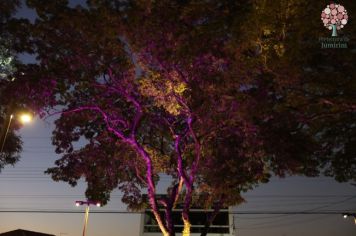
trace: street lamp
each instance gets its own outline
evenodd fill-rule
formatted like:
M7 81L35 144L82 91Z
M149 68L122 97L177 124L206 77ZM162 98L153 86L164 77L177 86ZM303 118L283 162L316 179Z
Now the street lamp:
M76 200L75 205L78 207L82 205L86 205L85 214L84 222L83 233L82 235L85 236L86 232L87 224L88 223L89 211L90 205L97 205L95 206L100 207L101 205L101 203L97 201L93 201L89 200L87 201L77 201Z
M5 131L5 133L1 132L2 133L1 136L2 140L0 153L4 152L3 151L4 146L6 142L6 140L9 130L11 123L15 115L13 114L12 113L8 119L10 119L9 120L7 124L6 129L2 131ZM19 121L24 124L28 123L32 121L32 115L28 113L21 113L23 114L19 114L18 117Z
M350 216L352 216L354 218L354 222L356 226L356 214L350 213L343 213L343 218L345 219L349 217Z
M24 113L20 115L19 119L21 122L21 123L25 124L31 122L32 120L32 115L28 113Z

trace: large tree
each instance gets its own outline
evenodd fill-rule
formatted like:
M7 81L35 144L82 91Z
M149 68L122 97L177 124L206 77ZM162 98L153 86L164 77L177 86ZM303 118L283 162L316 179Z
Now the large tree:
M19 36L14 34L12 25L14 25L16 21L13 17L17 9L20 5L20 1L14 0L15 1L8 0L0 1L0 81L0 171L5 165L9 164L13 165L19 160L20 156L22 142L19 136L14 131L18 129L21 125L15 119L11 120L14 114L24 108L23 104L19 103L10 96L9 97L6 91L12 86L12 82L16 79L17 69L20 63L17 59L16 54L17 52L14 40ZM17 21L16 26L20 23Z
M94 200L109 201L110 192L117 187L124 192L123 200L132 209L141 209L145 201L143 193L147 191L148 203L164 235L175 235L171 214L178 200L183 203L182 217L184 224L183 235L190 235L189 210L194 201L216 210L207 215L205 235L220 207L241 203L242 199L240 194L269 179L272 173L282 176L289 174L319 175L320 167L342 180L353 179L355 157L351 155L355 143L354 98L350 93L355 85L355 80L336 86L331 79L320 82L319 65L312 64L323 54L332 53L337 59L339 52L319 52L315 45L300 45L299 41L318 27L314 24L306 26L300 22L300 16L311 19L306 9L319 9L317 2L312 6L296 1L278 1L268 4L264 1L88 1L85 7L68 8L67 1L51 1L45 4L41 1L32 0L27 3L36 10L39 17L34 24L27 26L31 33L29 44L37 54L37 65L28 65L16 86L22 88L21 94L10 89L20 100L24 93L32 100L31 104L41 115L58 113L62 116L56 121L53 142L63 157L56 162L57 166L48 170L55 181L64 180L74 186L82 176L88 182L87 197ZM162 174L168 175L172 181L165 198L157 198L157 185ZM349 72L353 69L353 53L344 57ZM86 144L81 149L74 149L73 143L86 139ZM304 50L310 50L309 57L300 58ZM338 170L346 166L349 170L346 175ZM342 76L341 72L336 69L330 73ZM348 128L346 133L340 126ZM324 63L330 63L328 56ZM331 98L329 92L336 92Z

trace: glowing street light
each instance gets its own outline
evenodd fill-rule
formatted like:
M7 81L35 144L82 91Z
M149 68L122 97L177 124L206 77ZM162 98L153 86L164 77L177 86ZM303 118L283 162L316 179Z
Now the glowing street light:
M89 201L77 201L76 200L75 205L78 207L82 205L86 205L85 214L84 222L83 233L82 235L85 236L86 232L86 230L88 222L89 213L90 205L97 205L95 206L100 207L101 205L101 203L97 201L93 201L87 200Z
M4 146L6 142L6 140L9 130L11 123L15 115L13 114L11 114L9 118L8 125L7 123L6 129L4 134L1 131L2 135L1 136L2 140L0 153L4 152L3 151ZM23 113L17 116L19 120L22 124L24 124L28 123L32 121L32 115L29 113Z
M356 226L356 214L350 213L343 213L343 218L345 219L349 217L350 216L352 216L354 218L354 222Z
M27 113L24 113L20 115L19 120L22 121L20 122L24 124L29 123L32 121L32 115Z

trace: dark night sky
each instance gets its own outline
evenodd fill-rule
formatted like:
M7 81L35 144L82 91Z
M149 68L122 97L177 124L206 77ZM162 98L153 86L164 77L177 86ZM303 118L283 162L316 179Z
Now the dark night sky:
M81 234L83 221L83 214L69 214L57 213L53 214L15 213L6 213L1 211L12 210L78 210L74 205L75 200L84 200L85 183L73 188L64 183L56 183L43 173L48 167L53 166L54 160L58 157L54 153L54 149L51 145L51 132L54 127L50 119L46 122L37 119L33 122L20 130L24 143L24 148L21 161L14 167L6 167L1 174L0 182L0 233L20 228L54 234L72 236ZM283 179L274 178L270 183L263 185L246 194L246 203L232 210L237 211L258 212L273 211L293 212L300 211L334 211L356 212L356 187L346 183L340 184L330 178L323 177L317 178L291 177ZM242 215L236 214L234 220L236 230L235 235L244 236L310 236L314 235L333 236L340 235L347 236L356 235L356 226L351 219L343 219L341 215L254 215ZM140 214L90 214L87 236L139 236ZM120 202L121 193L118 191L113 193L112 200L109 205L100 209L107 211L125 211L126 207ZM17 15L33 19L33 12L27 9L22 9ZM70 1L71 5L76 5L79 1Z

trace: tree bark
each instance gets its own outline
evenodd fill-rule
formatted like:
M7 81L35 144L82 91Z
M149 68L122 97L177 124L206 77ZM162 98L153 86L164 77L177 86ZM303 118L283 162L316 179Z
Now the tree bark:
M214 207L214 211L213 212L209 214L205 223L204 228L200 236L206 236L210 227L218 213L219 213L221 208L223 204L223 197L222 195L218 203L216 203Z

